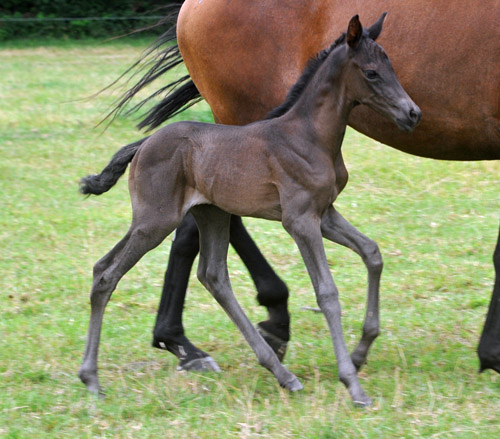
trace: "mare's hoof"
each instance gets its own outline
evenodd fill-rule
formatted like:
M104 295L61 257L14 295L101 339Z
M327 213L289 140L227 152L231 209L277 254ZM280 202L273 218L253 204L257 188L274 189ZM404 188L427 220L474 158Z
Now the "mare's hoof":
M207 372L215 371L216 372L221 372L220 368L213 358L209 356L204 357L192 359L193 360L187 360L181 361L179 365L177 366L177 370L182 371Z
M489 365L485 366L482 364L481 363L478 373L482 373L485 371L489 369L500 374L500 365Z
M488 369L490 369L498 373L500 373L500 360L497 358L490 359L486 358L481 358L480 356L480 364L479 373L481 373Z
M267 343L273 350L276 354L281 363L282 363L286 353L287 347L288 342L273 334L268 331L259 323L257 326L257 330Z

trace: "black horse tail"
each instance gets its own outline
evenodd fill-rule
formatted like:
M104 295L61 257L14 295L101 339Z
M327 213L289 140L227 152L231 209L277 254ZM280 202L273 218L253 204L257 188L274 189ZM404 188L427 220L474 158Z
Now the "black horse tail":
M122 147L112 158L106 167L102 170L100 174L94 175L90 175L81 179L80 184L80 193L87 195L99 195L111 189L125 172L129 164L132 160L141 145L149 137L147 137Z
M116 80L106 88L111 87L127 76L131 77L141 74L140 79L119 98L112 109L101 123L107 120L111 122L122 113L126 116L136 112L152 99L163 96L161 101L146 112L142 121L137 125L139 129L145 129L149 131L157 127L170 118L178 114L203 99L196 86L188 75L183 76L155 91L147 97L136 104L125 112L125 108L139 92L158 78L183 62L182 56L176 41L176 22L182 4L176 4L169 8L169 12L157 25L169 25L168 29L146 50L143 55Z

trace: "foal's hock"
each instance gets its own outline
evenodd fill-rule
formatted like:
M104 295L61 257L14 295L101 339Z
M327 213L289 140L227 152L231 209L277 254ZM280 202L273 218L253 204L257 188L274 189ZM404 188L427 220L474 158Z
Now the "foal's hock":
M350 111L358 104L366 105L397 124L403 130L412 131L420 120L421 112L399 84L387 55L375 41L382 29L385 14L371 28L363 29L357 15L350 20L347 32L311 62L285 102L265 120L241 127L187 122L176 123L158 131L141 144L136 143L122 148L100 175L85 178L82 183L83 193L101 193L111 188L125 170L124 165L131 160L129 185L133 211L132 223L125 237L95 265L91 299L91 317L85 354L79 376L92 392L100 391L97 373L97 354L104 309L119 280L147 252L161 243L177 226L188 211L193 213L201 233L198 277L236 324L258 357L259 363L271 371L282 386L292 391L303 388L297 378L284 367L247 318L233 295L226 267L230 214L279 220L297 243L311 278L318 301L329 326L338 363L339 378L347 387L355 404L368 405L370 401L359 384L356 368L363 362L379 330L378 293L382 261L376 244L361 234L336 211L332 204L347 182L347 172L341 154L341 146ZM362 255L369 273L369 294L367 315L362 340L350 358L342 333L338 293L326 260L322 237L347 246Z

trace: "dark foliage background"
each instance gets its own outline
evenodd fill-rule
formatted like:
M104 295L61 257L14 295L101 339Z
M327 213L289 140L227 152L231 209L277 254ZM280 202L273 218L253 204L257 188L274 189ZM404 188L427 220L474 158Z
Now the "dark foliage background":
M98 38L118 36L131 32L137 29L150 26L158 22L157 18L146 18L150 16L156 17L165 15L167 6L181 2L176 0L54 0L0 0L0 40L23 38L50 37L69 37L73 38L94 37ZM165 27L148 30L148 34L159 34ZM89 17L98 18L90 21ZM52 20L56 19L65 18L65 20Z

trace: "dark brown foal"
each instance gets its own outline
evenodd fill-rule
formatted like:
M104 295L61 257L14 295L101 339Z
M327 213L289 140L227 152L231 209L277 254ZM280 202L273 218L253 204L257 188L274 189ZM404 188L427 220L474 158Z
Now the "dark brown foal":
M378 332L378 292L382 261L376 244L361 234L336 211L332 204L347 183L347 172L341 155L341 146L350 112L358 104L367 105L406 131L414 130L422 114L398 82L386 53L375 41L382 29L385 14L370 28L364 31L357 15L351 19L347 32L311 62L283 105L277 108L266 120L241 127L190 122L180 122L159 130L143 143L124 147L101 174L115 174L107 183L110 188L124 171L123 164L131 160L129 183L133 212L132 224L127 234L94 268L94 280L91 295L91 318L84 361L80 370L80 377L91 391L98 392L97 353L104 308L119 280L147 252L162 242L177 226L188 211L192 212L200 231L200 257L198 277L236 324L258 357L259 363L271 371L282 386L292 391L302 389L302 384L280 362L277 356L249 321L234 297L228 276L226 261L229 238L230 213L280 221L298 245L314 287L318 303L328 323L338 363L339 379L346 385L355 404L368 405L371 401L360 386L355 366L347 350L342 331L338 292L328 267L322 237L346 245L363 256L369 272L369 299L363 338L353 356L362 362ZM89 193L90 182L101 177L91 176L83 180L82 192ZM112 165L121 160L118 172Z

